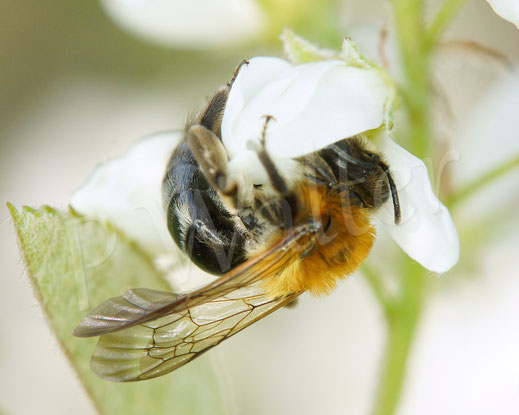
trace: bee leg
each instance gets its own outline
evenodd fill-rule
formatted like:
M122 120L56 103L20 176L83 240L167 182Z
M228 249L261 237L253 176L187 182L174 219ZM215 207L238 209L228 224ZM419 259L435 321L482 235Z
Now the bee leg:
M227 85L229 88L232 87L232 86L238 75L243 65L248 65L249 63L249 61L244 59L240 63L235 69L233 73L233 75L231 79Z
M233 196L237 191L237 182L229 177L227 168L228 162L228 156L221 140L215 133L203 125L192 125L187 132L188 144L194 157L208 181L225 196Z
M221 138L221 123L226 104L230 90L234 82L237 77L242 66L250 63L246 60L243 60L234 70L232 78L227 84L220 87L209 101L205 108L201 113L198 123L199 124L205 127Z
M327 162L316 152L305 156L300 159L302 164L306 170L305 177L317 185L321 186L325 186L328 188L332 188L336 186L338 182L337 178L335 174Z
M288 189L286 184L284 180L279 173L271 158L266 149L265 138L268 124L271 120L275 121L275 117L268 115L264 117L266 121L263 128L262 135L260 141L260 146L256 147L256 152L260 161L265 169L269 177L272 187L278 192L282 195L286 195L288 193Z
M246 198L245 194L239 194L238 184L236 180L229 177L227 168L228 162L228 156L221 139L221 123L229 93L233 83L237 77L242 66L250 63L244 59L235 69L231 80L225 85L220 87L210 100L205 108L201 113L197 121L187 129L186 135L189 147L194 157L207 180L224 196L229 197L231 205L236 208L242 204L242 199Z
M206 128L220 139L221 135L221 123L230 88L226 84L225 86L220 87L210 100L206 107L202 112L197 123L198 124Z
M290 208L291 220L296 217L299 210L300 203L295 193L289 189L284 179L283 179L266 149L265 139L267 127L269 122L276 119L273 116L267 115L265 123L260 141L260 145L255 148L257 154L259 159L266 171L269 177L270 183L275 190L280 194L282 200L288 204ZM284 211L279 205L278 210Z

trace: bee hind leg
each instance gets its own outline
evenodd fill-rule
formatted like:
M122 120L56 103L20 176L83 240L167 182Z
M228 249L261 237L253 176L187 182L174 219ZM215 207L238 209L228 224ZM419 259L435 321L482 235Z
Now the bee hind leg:
M242 66L250 64L249 63L249 61L245 59L241 61L235 69L233 75L231 79L227 85L229 88L232 87L232 86L238 75L242 67Z
M208 181L225 196L231 196L237 192L237 183L228 175L228 158L227 153L219 137L209 129L202 125L192 125L187 132L189 146L194 157Z
M234 70L231 80L226 84L220 87L211 98L205 108L202 112L197 123L212 131L216 136L221 137L221 124L226 104L231 88L239 73L241 68L249 63L247 60L243 60Z
M209 101L205 108L199 116L197 121L187 129L187 138L189 146L194 157L208 181L225 196L235 196L237 192L237 184L235 180L229 177L227 169L228 161L228 156L221 139L221 123L229 93L232 86L237 77L242 66L250 63L244 59L235 69L231 80L225 85L221 86Z

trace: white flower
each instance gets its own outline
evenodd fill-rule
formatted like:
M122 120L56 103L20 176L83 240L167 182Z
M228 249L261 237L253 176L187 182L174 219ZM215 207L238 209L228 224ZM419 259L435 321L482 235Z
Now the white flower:
M377 70L350 66L341 61L324 61L294 66L282 59L261 57L252 59L248 66L243 66L231 90L222 122L222 138L230 157L230 166L234 173L246 175L258 184L268 183L268 178L252 147L259 142L267 114L276 118L271 121L265 138L267 150L280 170L288 171L295 165L294 158L323 148L342 139L378 128L386 121L387 103L393 92ZM169 156L179 137L179 133L168 133L143 140L132 149L126 158L108 164L97 170L87 184L74 195L71 201L72 206L80 212L111 220L150 250L167 249L167 244L171 244L161 209L160 187ZM418 159L396 144L385 134L378 149L383 153L394 177L400 199L402 220L398 226L394 224L393 208L390 201L378 211L379 221L408 255L433 272L446 272L457 262L459 255L459 244L456 230L449 213L433 193L425 165Z
M172 131L157 134L141 139L133 145L124 158L111 161L98 167L85 184L73 194L70 200L70 205L80 213L111 222L135 240L149 252L154 254L161 253L174 248L174 244L165 224L161 200L161 184L168 161L175 147L182 136L181 131Z
M519 29L519 0L487 0L490 5L496 14L509 21L516 25Z
M249 141L258 141L265 121L264 115L273 115L276 121L270 124L266 140L267 150L274 156L291 158L300 156L324 147L344 138L378 127L384 122L384 110L391 93L390 89L377 70L360 68L348 65L341 60L332 60L308 63L294 66L281 58L259 57L250 60L249 64L243 66L232 88L222 123L222 135L224 143L232 157L246 149Z
M270 122L265 139L267 150L281 170L289 172L293 165L289 159L316 151L342 139L380 127L385 121L386 107L392 96L392 88L376 69L354 67L337 60L315 62L294 66L282 59L262 57L251 59L250 63L242 68L232 88L222 122L222 138L231 158L230 166L236 171L244 172L256 183L265 183L268 179L250 143L259 141L267 114L276 118ZM383 137L380 149L389 165L395 180L401 203L402 222L395 226L392 206L381 209L380 216L389 233L407 254L433 272L445 272L457 263L459 256L459 242L455 226L447 209L433 193L425 165L418 159L396 144L388 137Z
M395 225L392 206L386 203L380 210L377 215L390 235L408 255L429 270L440 273L449 270L458 262L460 252L459 241L456 229L448 210L438 199L433 191L425 164L393 141L386 135L380 144L380 149L389 165L398 190L401 205L402 219L399 225Z
M149 41L166 47L189 48L203 48L218 47L242 42L259 34L265 25L263 13L255 0L106 0L102 0L102 4L108 15L124 29Z

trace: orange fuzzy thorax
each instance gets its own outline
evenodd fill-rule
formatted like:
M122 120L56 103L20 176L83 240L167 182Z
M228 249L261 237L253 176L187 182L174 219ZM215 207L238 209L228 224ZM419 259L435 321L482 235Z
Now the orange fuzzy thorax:
M375 229L372 223L368 210L364 208L350 205L347 197L343 197L337 192L331 191L325 187L309 186L300 186L298 193L301 206L296 222L301 222L310 218L321 220L324 229L330 216L331 221L327 230L320 233L315 239L313 247L310 251L293 261L280 273L267 277L262 283L268 296L273 298L283 296L293 292L309 291L312 295L319 296L329 294L336 286L338 281L352 274L364 262L372 247L375 236Z

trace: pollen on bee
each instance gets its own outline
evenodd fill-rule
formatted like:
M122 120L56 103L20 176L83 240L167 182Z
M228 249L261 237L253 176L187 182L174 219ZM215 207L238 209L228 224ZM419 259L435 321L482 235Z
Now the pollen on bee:
M265 278L262 283L269 298L282 297L294 292L307 291L316 296L328 295L336 286L338 281L352 274L361 265L368 255L373 245L375 237L375 230L368 209L349 204L349 199L339 192L331 192L326 188L314 186L302 186L299 192L299 198L302 206L299 221L312 217L318 220L323 224L322 231L316 238L312 249L305 253L285 267L280 273Z

